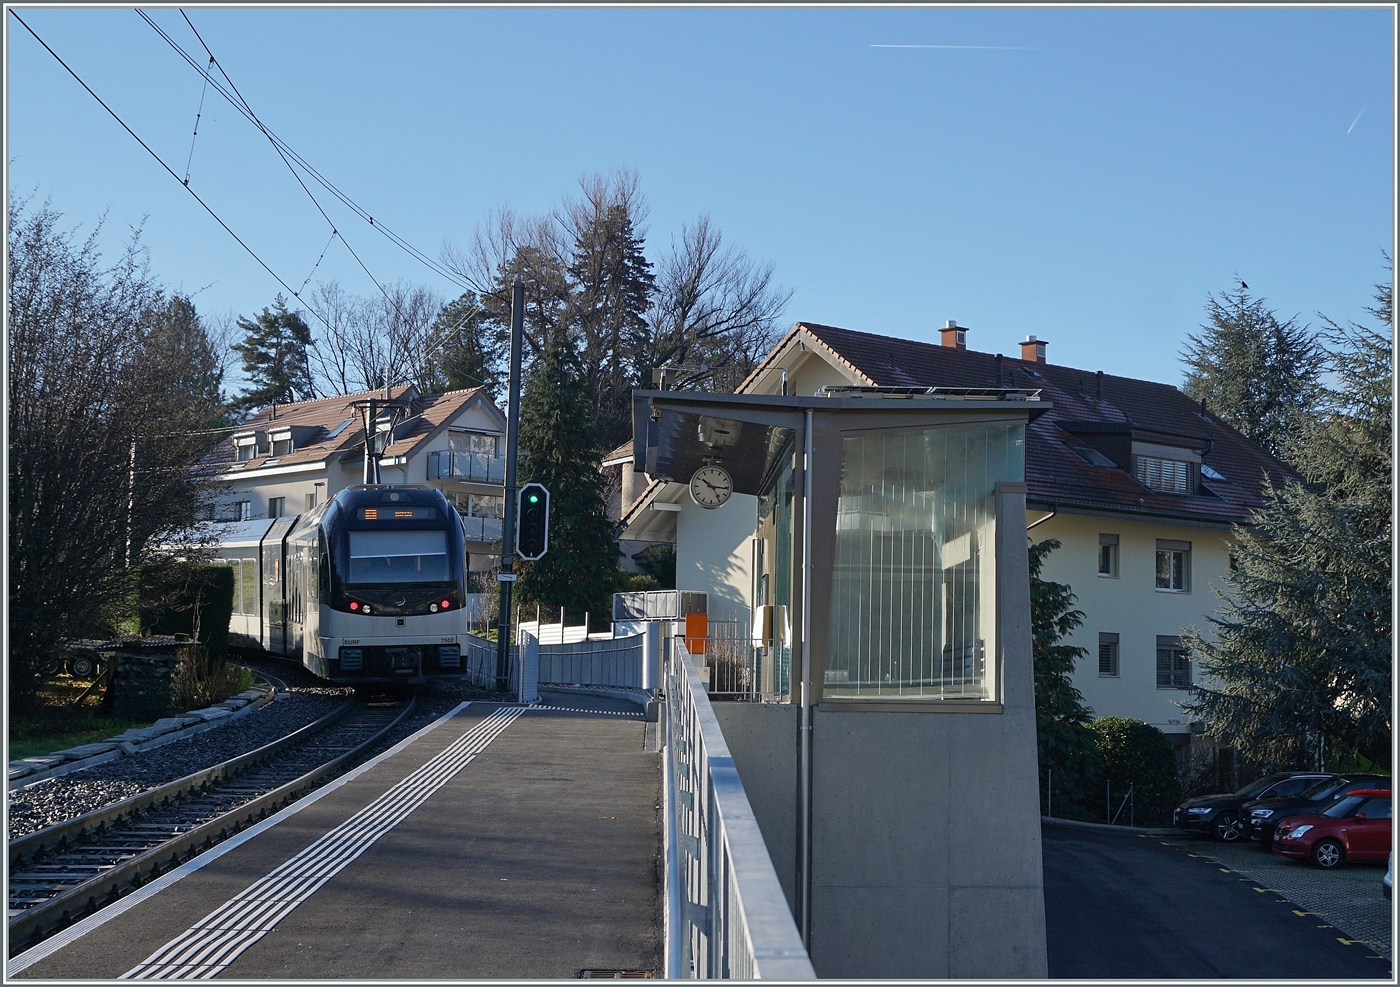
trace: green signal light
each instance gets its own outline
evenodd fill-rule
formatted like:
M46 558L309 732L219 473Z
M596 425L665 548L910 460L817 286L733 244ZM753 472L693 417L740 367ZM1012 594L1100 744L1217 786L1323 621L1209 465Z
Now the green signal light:
M529 503L533 504L539 502L539 496L535 494L531 494L528 498Z

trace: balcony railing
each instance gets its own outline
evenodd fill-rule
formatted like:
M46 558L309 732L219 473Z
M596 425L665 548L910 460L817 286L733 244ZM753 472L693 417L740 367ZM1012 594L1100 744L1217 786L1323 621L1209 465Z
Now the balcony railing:
M495 484L504 484L505 462L504 457L494 457L483 454L442 451L428 453L427 469L429 480L440 479L452 479Z
M485 518L462 515L461 520L464 527L466 541L473 542L491 543L502 539L503 521L499 518Z

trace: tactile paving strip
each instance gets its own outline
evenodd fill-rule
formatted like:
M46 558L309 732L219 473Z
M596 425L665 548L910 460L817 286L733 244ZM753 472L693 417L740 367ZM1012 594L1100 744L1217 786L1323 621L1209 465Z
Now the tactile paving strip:
M210 914L124 975L122 979L211 979L227 968L239 955L269 933L288 914L409 815L468 764L526 709L522 707L500 708L376 800Z

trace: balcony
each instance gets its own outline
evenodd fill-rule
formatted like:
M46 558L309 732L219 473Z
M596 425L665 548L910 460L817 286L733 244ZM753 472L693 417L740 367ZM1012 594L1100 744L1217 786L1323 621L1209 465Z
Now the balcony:
M494 457L483 454L442 451L428 453L427 474L428 480L451 479L500 485L504 483L505 457Z
M461 519L465 532L465 539L469 542L492 543L498 541L502 538L503 522L501 518L478 517L462 515Z

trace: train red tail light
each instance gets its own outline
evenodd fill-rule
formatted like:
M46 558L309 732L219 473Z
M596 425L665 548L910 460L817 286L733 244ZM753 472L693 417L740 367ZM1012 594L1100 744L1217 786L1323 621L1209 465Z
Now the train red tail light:
M448 609L450 605L450 600L445 599L441 601L440 605L442 609Z
M357 601L351 601L349 605L352 611L358 610L360 606Z

